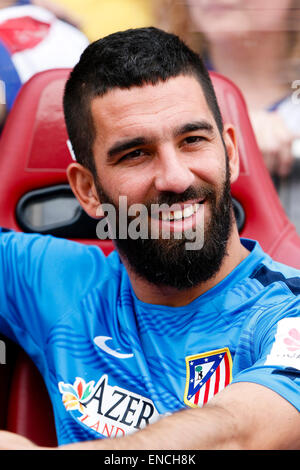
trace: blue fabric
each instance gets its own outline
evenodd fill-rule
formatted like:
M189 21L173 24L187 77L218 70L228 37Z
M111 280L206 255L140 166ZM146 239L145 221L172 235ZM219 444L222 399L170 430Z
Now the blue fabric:
M201 376L206 384L215 376L211 367L205 371L207 361L217 368L227 357L233 382L245 381L258 383L270 388L284 397L300 411L300 383L299 370L277 365L265 365L274 343L278 322L286 317L299 321L300 298L289 287L285 279L293 279L293 287L299 282L299 271L271 261L256 242L243 240L244 244L251 252L247 258L219 284L186 306L176 308L143 303L135 296L126 271L116 251L106 258L98 248L53 238L4 231L0 236L0 306L0 330L20 343L37 364L43 376L53 403L59 444L119 435L136 430L166 414L188 406L191 394L193 399L202 393ZM274 279L262 283L262 267L268 272L282 273Z
M5 84L5 91L6 107L9 112L17 95L17 94L22 84L16 69L11 59L11 55L6 47L0 39L0 78Z

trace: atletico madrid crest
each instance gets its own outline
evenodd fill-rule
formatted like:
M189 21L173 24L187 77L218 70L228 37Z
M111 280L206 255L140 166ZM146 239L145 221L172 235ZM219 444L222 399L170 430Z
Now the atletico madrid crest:
M191 407L201 407L206 403L217 393L227 386L232 381L232 361L230 352L228 348L224 348L217 350L211 351L196 355L186 357L186 362L187 376L184 397L184 403Z

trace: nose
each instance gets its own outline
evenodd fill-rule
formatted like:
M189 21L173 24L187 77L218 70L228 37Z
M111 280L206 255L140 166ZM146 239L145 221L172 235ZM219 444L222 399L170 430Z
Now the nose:
M182 193L193 184L195 177L182 155L178 154L174 149L168 148L161 151L158 157L157 170L155 180L155 189L160 192L167 191L177 193Z

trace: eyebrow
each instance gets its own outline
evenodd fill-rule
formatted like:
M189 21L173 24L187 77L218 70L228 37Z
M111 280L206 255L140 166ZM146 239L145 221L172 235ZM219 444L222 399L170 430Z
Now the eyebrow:
M202 120L204 121L196 121L188 123L185 124L176 129L174 134L176 138L177 137L186 133L196 131L203 130L208 132L212 134L214 132L214 128L212 124L211 125L208 121Z
M135 138L119 142L117 142L109 149L107 154L109 159L113 159L112 158L120 153L138 146L145 145L150 143L150 140L143 137L137 137Z
M139 146L148 145L153 143L153 139L144 137L138 137L126 140L118 141L107 151L108 160L112 160L115 156L123 152ZM175 129L173 133L174 137L178 137L186 133L196 131L203 130L208 132L212 134L214 130L213 126L207 121L196 121L187 123Z

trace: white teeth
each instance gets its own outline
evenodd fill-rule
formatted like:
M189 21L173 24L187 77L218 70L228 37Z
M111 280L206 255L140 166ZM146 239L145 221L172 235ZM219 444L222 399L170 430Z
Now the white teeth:
M182 210L178 210L174 211L166 212L163 211L161 214L162 220L166 221L173 220L180 220L191 216L195 213L196 213L199 207L199 203L195 203L195 204L187 206Z
M185 211L179 210L175 211L173 213L173 219L178 220L182 218L182 217L187 215L185 215ZM171 213L172 215L172 212Z

